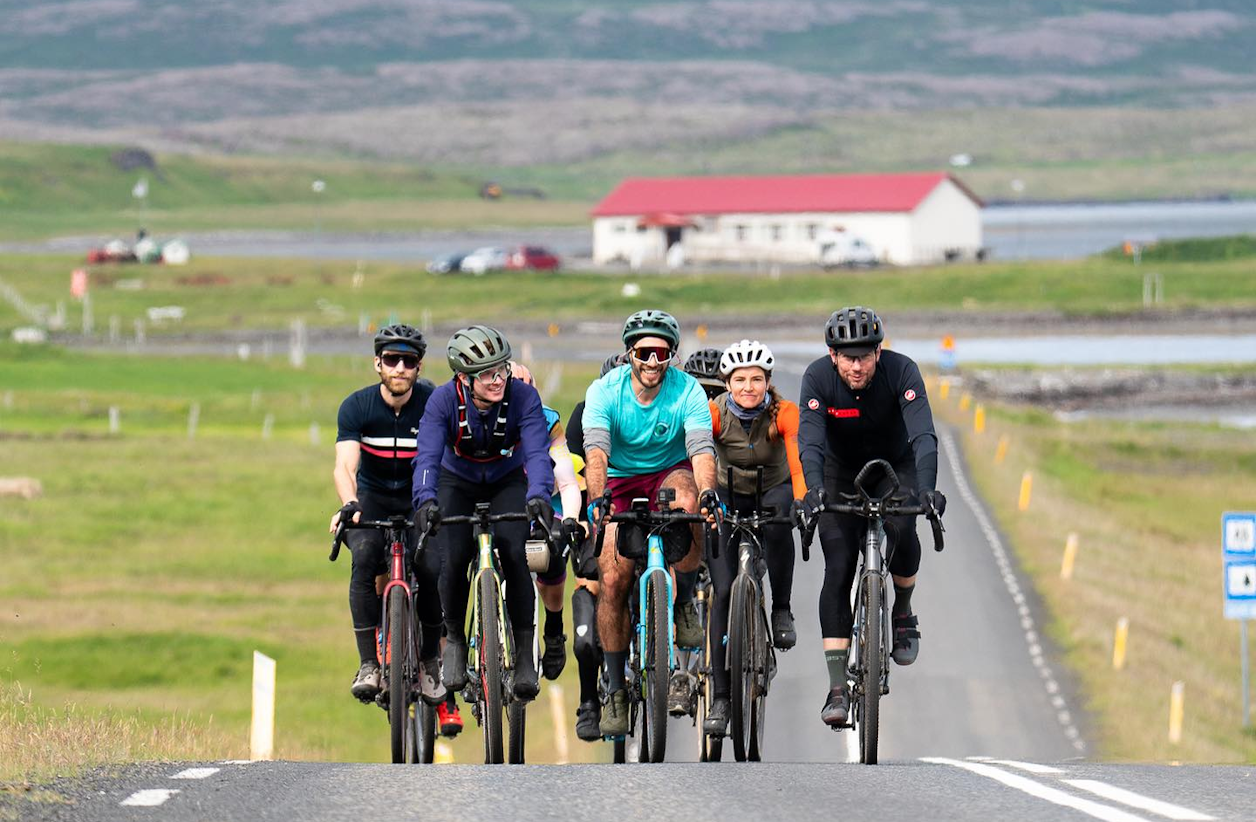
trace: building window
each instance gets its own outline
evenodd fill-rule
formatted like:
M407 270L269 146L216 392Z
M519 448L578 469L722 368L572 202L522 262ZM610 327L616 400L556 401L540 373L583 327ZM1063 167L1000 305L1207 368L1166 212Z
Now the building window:
M817 238L819 227L817 223L809 223L807 226L807 236L809 240L814 240Z
M738 224L734 227L735 239L739 242L743 242L747 239L748 230L747 226Z
M783 230L781 225L777 224L774 224L768 227L771 240L775 242L781 241L783 236Z
M616 233L626 233L628 225L624 222L616 222L613 227L613 231Z

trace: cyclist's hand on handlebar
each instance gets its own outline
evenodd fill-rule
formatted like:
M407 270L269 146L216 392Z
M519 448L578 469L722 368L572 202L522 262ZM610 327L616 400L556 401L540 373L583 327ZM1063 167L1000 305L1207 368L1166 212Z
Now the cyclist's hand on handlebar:
M332 517L330 522L329 533L335 533L342 520L356 522L360 521L362 510L357 500L352 500L342 506Z
M415 524L420 534L425 533L434 534L439 527L441 516L436 500L428 500L420 505L415 514Z
M526 505L526 509L529 516L534 522L539 524L546 529L552 529L554 518L554 512L551 504L549 500L541 497L535 497L527 500Z
M706 516L708 522L712 524L713 528L717 527L726 512L726 508L720 500L717 492L713 489L704 489L699 496L700 514Z
M918 495L918 499L921 505L931 509L937 517L944 514L946 507L946 498L940 491L934 490L927 490L922 492Z
M826 499L826 493L822 487L816 487L808 490L801 502L801 511L808 520L814 519L817 515L823 511Z
M607 497L603 496L592 499L587 506L587 515L588 521L593 527L601 528L603 518L614 513L614 510Z

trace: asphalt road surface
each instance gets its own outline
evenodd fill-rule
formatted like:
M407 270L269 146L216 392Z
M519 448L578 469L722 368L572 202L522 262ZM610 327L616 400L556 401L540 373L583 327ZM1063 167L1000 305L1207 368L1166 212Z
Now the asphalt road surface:
M924 636L917 664L891 670L890 693L882 702L881 765L860 766L853 732L830 732L817 718L827 684L816 612L823 561L817 543L810 564L798 563L793 600L799 631L799 646L779 657L780 667L769 694L765 763L696 764L696 733L686 721L671 721L667 763L656 765L401 766L281 762L139 765L55 786L71 803L13 803L23 818L112 820L399 819L461 819L507 813L509 818L656 819L968 819L1012 818L1022 822L1063 819L1142 820L1252 819L1256 768L1101 764L1087 761L1086 724L1052 649L1041 635L1038 608L966 478L949 431L941 430L940 487L948 497L946 551L934 554L923 523L924 558L914 603ZM795 398L804 361L785 360L776 377L786 396Z

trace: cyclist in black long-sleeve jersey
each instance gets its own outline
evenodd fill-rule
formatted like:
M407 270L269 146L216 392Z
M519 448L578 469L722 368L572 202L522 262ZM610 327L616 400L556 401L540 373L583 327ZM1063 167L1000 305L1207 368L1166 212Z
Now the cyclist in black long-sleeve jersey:
M824 328L829 354L809 364L801 388L799 445L807 491L802 507L810 515L820 510L824 500L855 491L853 478L870 459L883 459L892 465L903 490L917 495L920 502L942 514L946 499L937 489L937 439L923 381L916 363L904 355L881 349L885 330L875 312L865 307L848 307L834 313ZM852 625L850 593L857 564L864 521L857 516L822 513L818 529L826 566L819 607L825 657L830 683L820 718L831 726L845 725L849 711L849 687L845 675ZM910 603L920 562L920 545L913 516L886 518L888 566L894 583L892 659L899 665L911 665L918 655L920 634Z

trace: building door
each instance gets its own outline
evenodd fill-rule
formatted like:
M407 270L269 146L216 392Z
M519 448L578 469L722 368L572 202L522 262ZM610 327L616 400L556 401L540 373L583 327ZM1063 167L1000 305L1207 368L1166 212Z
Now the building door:
M682 227L667 227L665 230L665 236L666 248L669 249L674 245L681 241L682 231Z

